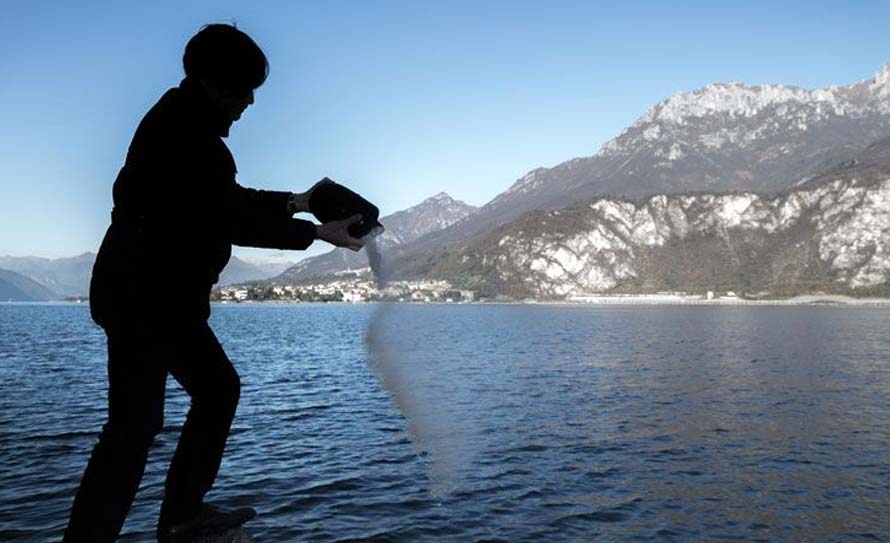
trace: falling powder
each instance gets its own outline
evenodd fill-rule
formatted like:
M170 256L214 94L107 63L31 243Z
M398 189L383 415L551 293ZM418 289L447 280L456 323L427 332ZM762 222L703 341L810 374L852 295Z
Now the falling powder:
M406 420L408 431L417 450L420 454L428 457L430 462L431 494L442 495L448 492L452 486L463 457L460 436L443 406L436 405L435 395L426 395L416 373L424 370L412 364L411 357L398 341L399 316L393 303L384 302L377 305L370 316L365 340L371 366L384 388ZM375 239L371 238L365 246L378 290L383 291L388 285L391 272L381 254Z

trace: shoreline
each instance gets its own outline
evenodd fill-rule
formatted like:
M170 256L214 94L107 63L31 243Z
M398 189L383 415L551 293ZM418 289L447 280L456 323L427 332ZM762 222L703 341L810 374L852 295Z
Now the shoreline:
M858 298L842 295L802 295L784 299L764 300L750 300L739 298L696 299L692 298L661 298L655 297L626 295L624 296L603 296L581 301L563 300L501 300L464 302L380 301L345 302L346 301L308 302L285 300L247 300L239 302L219 301L211 301L211 306L270 305L363 305L384 304L417 305L532 305L586 307L619 306L716 306L732 307L739 306L795 306L812 307L839 306L862 307L890 307L890 298ZM0 301L0 305L81 305L88 306L88 301L52 300L48 301Z
M739 298L717 298L709 300L702 298L651 298L644 295L628 295L624 296L604 296L591 300L580 301L562 300L503 300L458 302L392 301L373 301L351 302L340 301L320 302L303 302L284 300L248 300L240 302L212 301L212 305L297 305L304 304L321 305L325 304L346 305L396 304L403 305L535 305L585 307L590 306L656 306L660 305L671 306L803 306L812 307L835 306L862 306L875 307L890 306L890 298L858 298L842 295L801 295L790 298L769 300L750 300Z
M809 294L796 296L791 298L754 300L731 297L709 299L699 298L649 298L645 296L604 296L598 299L579 301L566 301L560 303L566 305L679 305L702 306L773 306L777 305L794 306L890 306L890 298L879 298L875 297L859 298L843 295Z

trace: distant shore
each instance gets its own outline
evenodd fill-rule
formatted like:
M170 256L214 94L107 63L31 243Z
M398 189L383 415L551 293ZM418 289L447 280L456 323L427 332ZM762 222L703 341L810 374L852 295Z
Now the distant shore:
M661 297L646 295L629 295L611 296L607 295L592 297L582 300L499 300L452 302L400 301L375 301L347 302L343 301L309 302L282 300L247 300L239 302L221 301L211 301L211 305L293 305L310 304L314 305L327 304L343 305L388 304L421 305L543 305L566 306L648 306L659 305L682 306L890 306L890 298L859 298L843 295L811 294L779 299L767 299L753 300L734 297L723 297L710 299L695 297ZM88 300L51 300L49 301L0 301L0 305L88 305Z
M834 306L842 305L849 306L890 306L890 298L858 298L841 295L803 295L790 298L763 300L750 300L739 298L716 298L712 299L700 298L660 298L629 295L625 296L598 296L595 301L541 300L500 300L449 302L399 301L374 301L352 302L337 301L321 302L300 302L279 300L261 301L251 300L235 302L212 301L213 305L288 305L311 304L361 305L374 304L427 305L542 305L565 306L641 306L664 305L689 306Z
M597 297L596 301L540 300L497 300L452 302L400 301L373 301L351 302L338 301L320 302L301 302L281 300L258 301L250 300L239 302L212 301L213 305L288 305L311 304L361 305L372 304L428 305L527 305L584 306L622 305L627 306L666 305L689 306L833 306L841 305L852 306L890 306L890 298L858 298L841 295L802 295L790 298L762 300L753 300L726 297L710 299L689 297L685 298L661 298L629 295L625 296L605 296Z
M850 305L879 306L890 305L890 298L858 298L842 295L816 294L809 294L788 298L766 299L759 299L755 300L736 297L720 297L709 299L702 297L652 297L643 295L609 296L592 297L581 301L567 301L558 303L572 305L705 305L709 306L718 305L732 306L767 305Z

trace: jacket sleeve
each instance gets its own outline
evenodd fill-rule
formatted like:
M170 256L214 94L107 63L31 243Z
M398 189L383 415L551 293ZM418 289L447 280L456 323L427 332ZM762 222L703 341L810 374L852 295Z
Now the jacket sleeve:
M316 225L310 221L292 218L288 210L288 199L291 194L287 192L250 189L234 183L229 193L229 208L231 215L232 241L235 245L268 248L303 250L311 245L316 235Z

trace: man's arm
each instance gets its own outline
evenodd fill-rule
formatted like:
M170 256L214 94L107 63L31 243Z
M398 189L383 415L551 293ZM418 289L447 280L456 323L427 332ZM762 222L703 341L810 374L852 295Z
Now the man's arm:
M255 247L302 250L308 247L314 239L320 239L338 247L343 247L355 251L360 250L364 244L362 240L352 237L348 230L351 225L359 223L363 218L359 213L348 218L329 222L321 225L316 225L311 222L298 219L286 219L282 221L272 220L267 221L259 220L248 221L240 225L237 229L237 234L233 236L233 244Z
M257 219L241 223L233 230L232 241L235 245L266 248L300 250L308 248L316 238L316 225L310 221L286 218L281 220L265 220Z
M235 183L236 198L256 214L263 216L276 215L282 208L290 216L302 212L310 212L309 201L313 192L318 186L328 183L335 183L326 177L316 183L306 192L299 193L261 190L247 188Z
M294 214L290 210L291 192L262 190L244 187L236 182L232 192L233 203L238 207L241 212L247 215L259 217L290 217Z
M316 225L308 220L292 219L291 202L291 192L259 190L243 187L235 182L230 192L230 216L232 227L232 242L237 245L254 247L302 250L308 248L316 237Z

